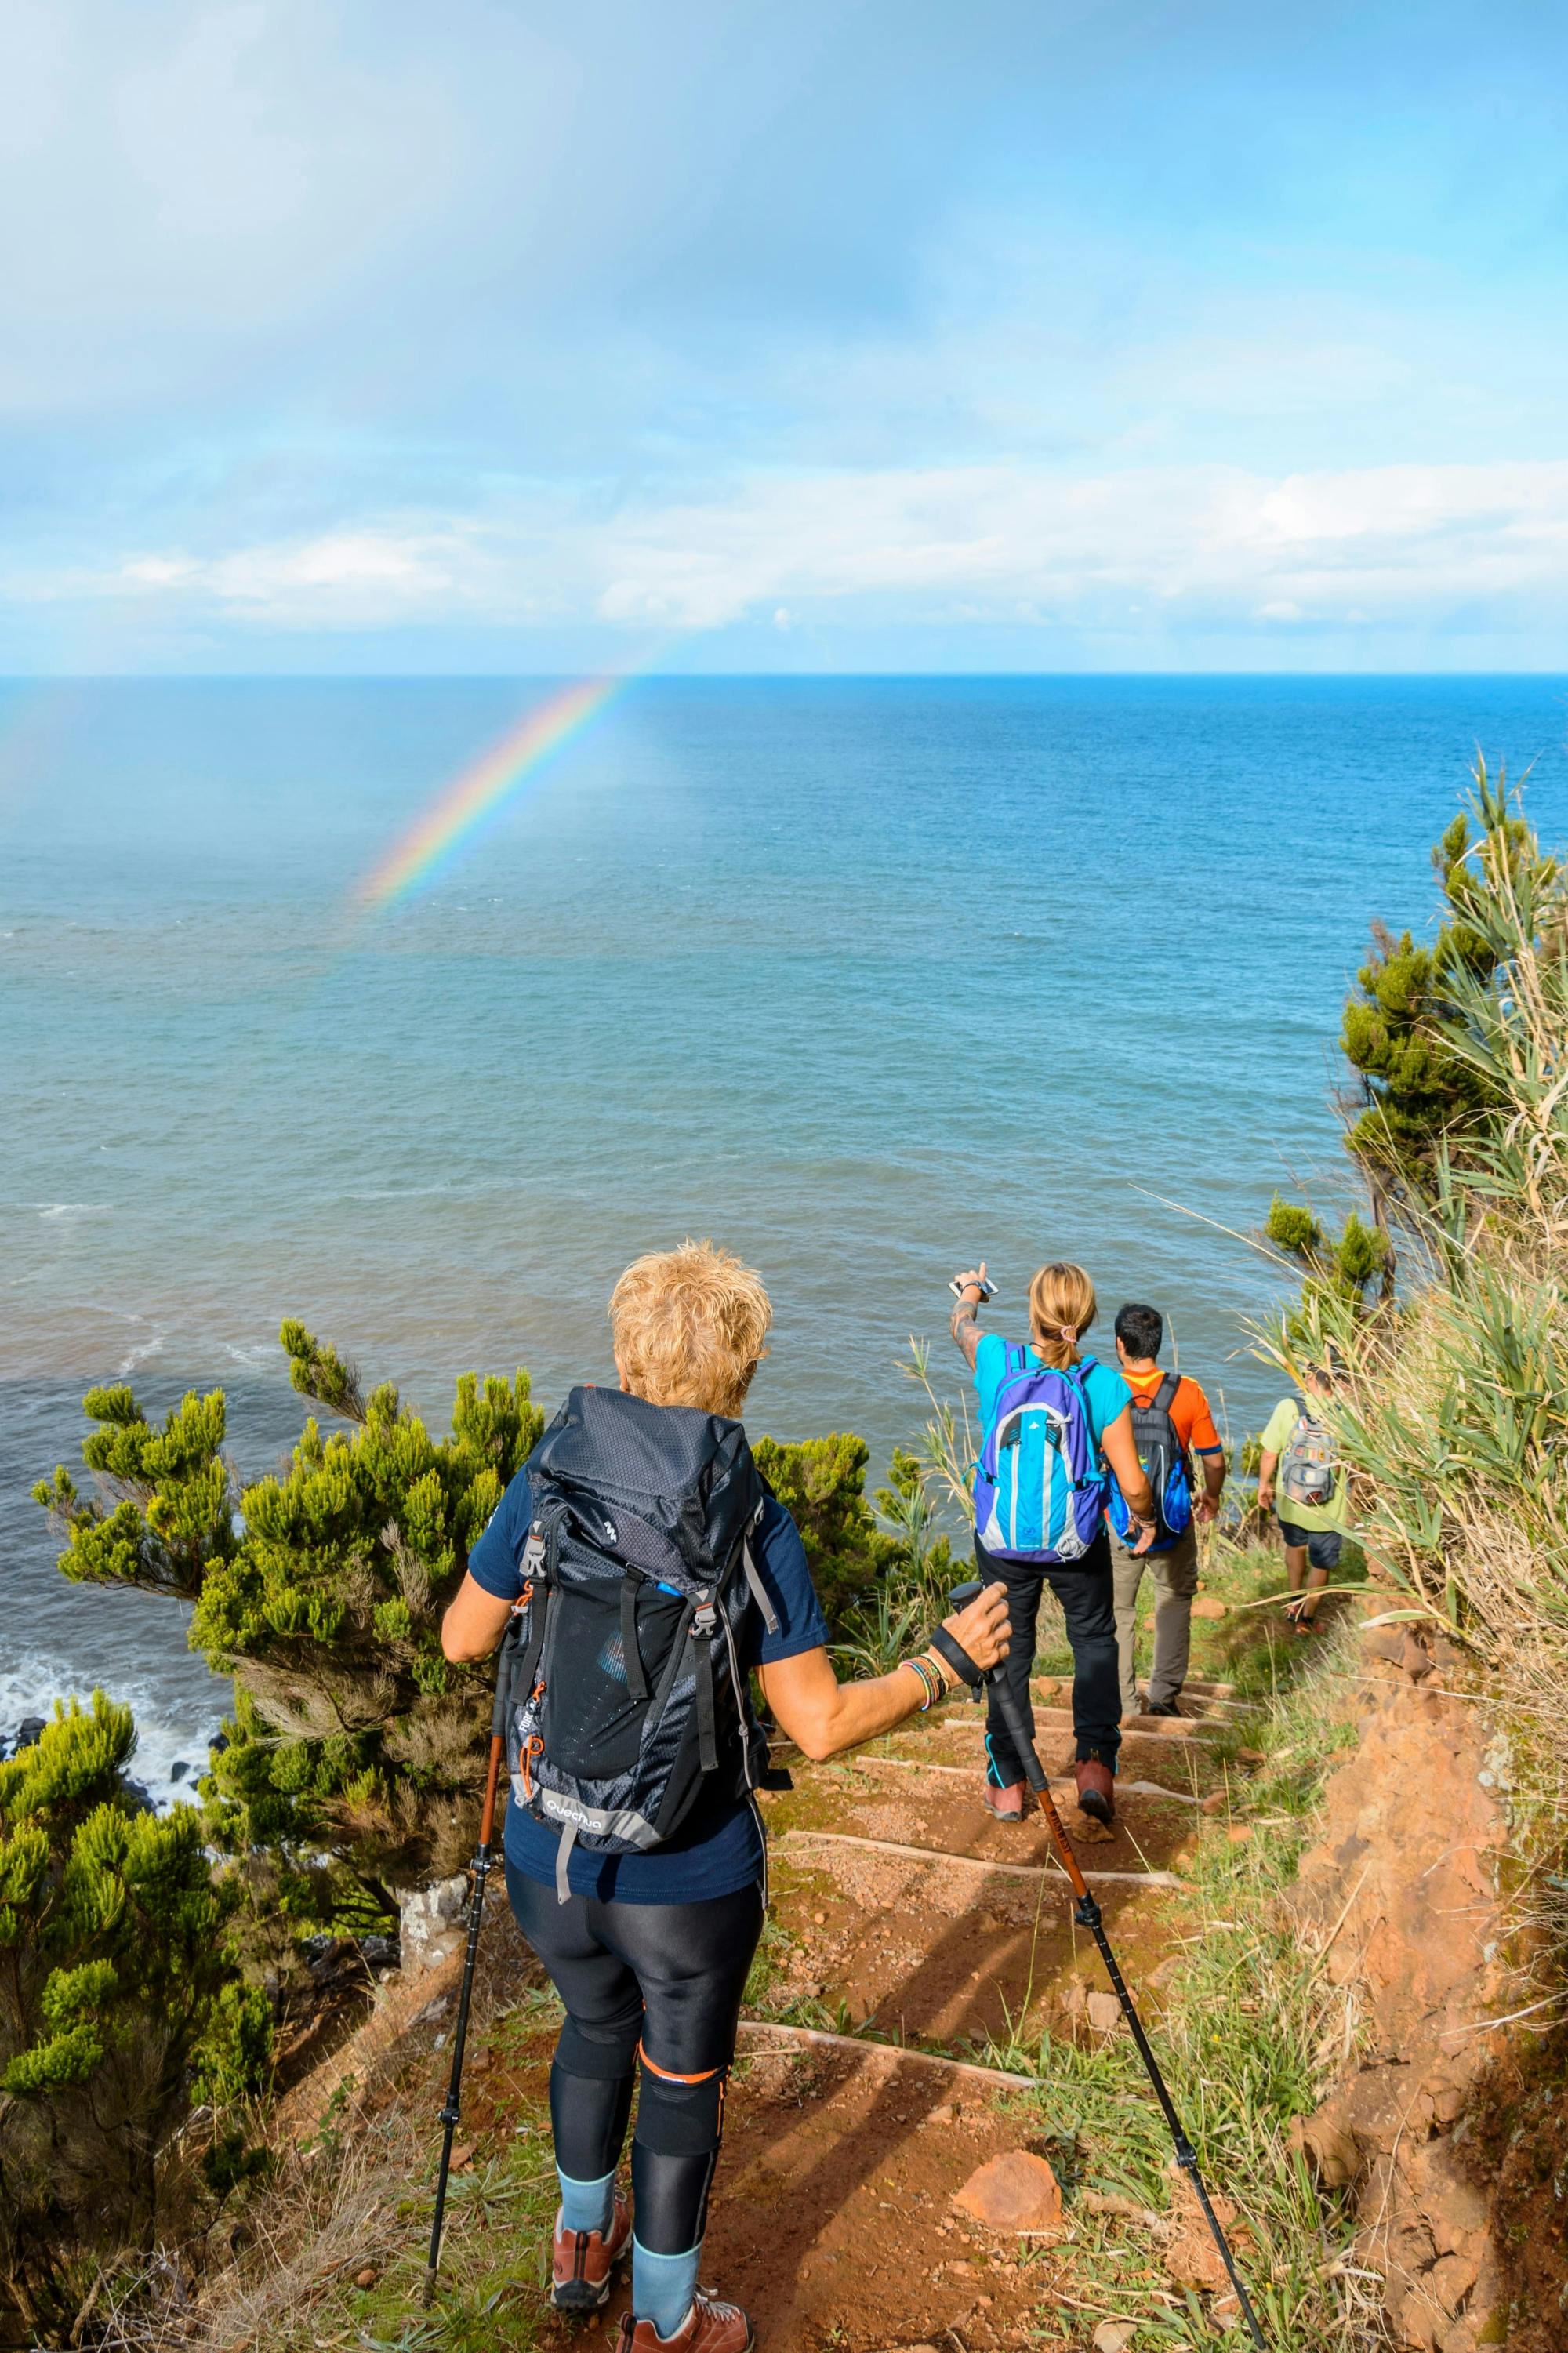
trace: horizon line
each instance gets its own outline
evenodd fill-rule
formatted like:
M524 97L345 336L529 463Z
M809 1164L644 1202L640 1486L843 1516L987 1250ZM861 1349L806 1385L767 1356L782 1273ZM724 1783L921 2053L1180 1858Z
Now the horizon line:
M626 675L575 667L524 671L496 670L213 670L0 672L0 687L163 684L426 684L446 683L554 684L614 675L622 686L669 683L761 683L954 681L958 682L1113 680L1204 681L1363 681L1503 679L1568 680L1568 660L1559 667L1439 669L1183 669L1111 668L1030 670L992 669L658 670Z

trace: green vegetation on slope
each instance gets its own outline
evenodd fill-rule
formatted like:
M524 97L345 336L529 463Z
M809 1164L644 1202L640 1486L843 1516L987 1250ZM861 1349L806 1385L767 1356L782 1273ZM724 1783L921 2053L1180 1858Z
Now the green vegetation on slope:
M97 1693L89 1711L59 1705L37 1742L0 1767L0 2314L9 2294L36 2337L53 2342L77 2315L100 2267L183 2221L197 2184L181 2183L169 2139L195 2096L228 2112L263 2088L271 2042L267 2003L243 1983L226 1938L234 1896L213 1880L195 1810L180 1806L161 1819L133 1805L122 1780L136 1738L131 1713ZM244 2169L243 2137L232 2126L209 2143L207 2182L221 2189Z

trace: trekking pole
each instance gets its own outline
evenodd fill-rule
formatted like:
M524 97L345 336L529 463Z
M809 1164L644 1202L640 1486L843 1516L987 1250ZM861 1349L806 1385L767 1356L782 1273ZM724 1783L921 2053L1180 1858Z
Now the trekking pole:
M471 1866L473 1879L465 1962L454 2035L451 2070L446 2100L439 2116L443 2132L423 2301L427 2308L434 2299L455 2130L460 2118L460 2084L487 1883L491 1868L491 1844L500 1771L505 1751L506 1718L510 1700L511 1655L519 1616L515 1610L503 1636L499 1660L486 1784L479 1841Z
M1044 1815L1048 1834L1076 1898L1074 1919L1092 1935L1172 2136L1178 2166L1188 2175L1258 2353L1268 2352L1256 2314L1202 2178L1195 2151L1184 2128L1105 1931L1100 1906L1087 1883L1050 1792L1049 1782L1019 1706L996 1669L982 1674L981 1682L991 1689ZM962 1609L985 1588L977 1578L953 1588L950 1597L954 1609Z

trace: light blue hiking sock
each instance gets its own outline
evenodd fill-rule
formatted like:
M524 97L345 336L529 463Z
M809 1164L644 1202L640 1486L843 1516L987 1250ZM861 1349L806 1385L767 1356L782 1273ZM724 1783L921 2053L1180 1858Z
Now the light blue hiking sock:
M573 2179L556 2167L562 2203L562 2228L577 2232L595 2232L607 2235L613 2217L616 2175L614 2169L598 2180L584 2182Z
M637 2321L649 2320L659 2337L667 2339L676 2336L692 2308L698 2282L701 2246L679 2254L655 2253L645 2248L633 2235L632 2309Z

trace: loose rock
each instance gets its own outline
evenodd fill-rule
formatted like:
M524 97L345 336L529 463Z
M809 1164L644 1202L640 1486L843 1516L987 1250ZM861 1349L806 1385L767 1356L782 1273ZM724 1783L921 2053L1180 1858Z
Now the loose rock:
M1117 1997L1110 1992L1095 1991L1089 1994L1087 2000L1087 2013L1089 2025L1096 2032L1108 2033L1117 2031L1122 2021L1122 2011Z
M1026 2150L1016 2149L995 2156L976 2170L954 2197L953 2204L989 2229L1006 2232L1045 2232L1060 2226L1062 2220L1061 2194L1056 2176L1047 2160Z
M468 1882L466 1874L458 1874L418 1891L396 1891L400 1908L399 1943L404 1970L416 1976L447 1958L461 1941L454 1931L468 1902Z

